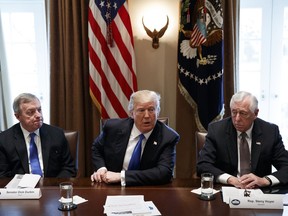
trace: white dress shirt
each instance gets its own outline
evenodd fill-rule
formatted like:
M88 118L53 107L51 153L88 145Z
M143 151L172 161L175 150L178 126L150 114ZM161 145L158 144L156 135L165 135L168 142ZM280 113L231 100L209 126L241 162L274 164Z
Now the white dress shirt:
M40 164L40 166L44 177L43 155L42 157L42 153L41 140L40 138L39 129L33 132L37 135L34 137L36 146L37 146L38 156ZM31 172L31 167L29 157L30 159L30 138L30 132L23 128L21 124L20 125L25 139L27 152L28 158L29 168L30 174ZM31 133L33 133L32 131Z

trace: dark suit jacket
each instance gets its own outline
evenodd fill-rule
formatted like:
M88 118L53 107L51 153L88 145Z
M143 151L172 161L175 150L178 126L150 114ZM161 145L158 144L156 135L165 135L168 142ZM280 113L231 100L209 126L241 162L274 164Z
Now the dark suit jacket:
M40 135L42 152L44 169L44 177L71 177L76 175L76 171L74 162L70 153L69 146L62 129L45 124L39 129ZM0 177L12 177L16 174L22 174L29 173L28 155L24 137L19 123L13 126L0 134Z
M141 161L140 170L134 170L126 171L125 174L126 185L143 185L162 184L170 182L173 176L173 171L175 162L176 150L176 145L179 140L179 135L172 129L161 122L157 121L153 131L147 141L142 156ZM124 119L111 119L106 122L99 137L97 137L93 143L92 150L92 159L95 171L102 167L106 167L109 171L118 172L122 171L124 158L130 135L134 121L131 117Z
M197 171L198 175L204 172L210 172L214 174L215 178L224 173L227 173L237 177L238 162L237 145L237 133L232 123L232 119L230 117L220 121L216 122L209 125L205 143L203 149L201 150L200 157L197 164ZM285 149L278 127L274 124L269 123L258 118L255 119L252 131L251 158L251 172L260 177L271 174L272 171L271 166L272 165L278 170L272 174L283 184L288 183L288 153Z

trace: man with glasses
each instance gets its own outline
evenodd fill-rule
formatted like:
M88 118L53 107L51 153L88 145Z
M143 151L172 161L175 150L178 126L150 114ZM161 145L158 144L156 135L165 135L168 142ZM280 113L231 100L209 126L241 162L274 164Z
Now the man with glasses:
M139 185L151 185L164 184L170 182L173 176L173 171L175 162L176 150L176 145L179 140L179 135L172 129L163 123L157 120L160 112L160 95L153 91L146 90L142 90L133 93L130 98L128 109L131 117L123 119L111 119L107 120L103 127L101 134L94 141L92 147L92 160L95 172L91 176L91 181L110 183L121 183L122 186Z
M197 165L197 175L208 171L214 175L216 182L232 185L239 188L250 188L265 187L280 184L284 184L288 183L288 152L286 151L277 125L265 121L257 117L259 111L258 106L258 102L255 96L248 92L240 91L232 96L230 103L231 117L212 123L208 127L208 131L203 149L201 150ZM272 174L272 164L277 169Z

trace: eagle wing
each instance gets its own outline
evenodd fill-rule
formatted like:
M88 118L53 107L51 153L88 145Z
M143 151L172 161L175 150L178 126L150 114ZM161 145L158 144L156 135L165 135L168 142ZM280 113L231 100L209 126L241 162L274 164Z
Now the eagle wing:
M144 18L143 16L142 18L142 23L144 28L146 32L149 37L153 38L154 36L153 32L146 27L143 20Z
M167 15L167 20L166 24L158 33L158 38L161 38L164 34L168 27L169 21L169 19Z
M222 41L222 36L223 38L222 33L223 35L222 31L223 33L222 29L218 29L213 31L208 35L208 36L205 42L206 43L204 43L201 45L208 46L212 46Z

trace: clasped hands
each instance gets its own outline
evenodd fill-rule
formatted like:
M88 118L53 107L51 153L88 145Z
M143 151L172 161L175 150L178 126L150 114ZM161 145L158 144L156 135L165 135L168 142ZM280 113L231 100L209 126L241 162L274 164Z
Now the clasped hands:
M99 169L91 175L91 181L94 182L94 181L98 183L105 182L106 184L113 183L121 182L121 173L117 172L106 171L108 170L105 168L101 168Z
M228 178L227 183L241 189L252 189L260 187L265 187L270 185L270 183L267 179L263 177L264 178L259 177L252 173L251 173L243 175L239 178L232 176Z

